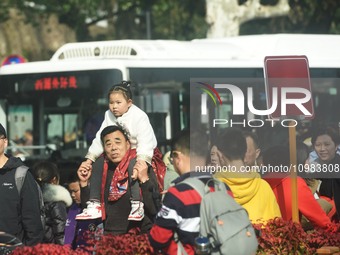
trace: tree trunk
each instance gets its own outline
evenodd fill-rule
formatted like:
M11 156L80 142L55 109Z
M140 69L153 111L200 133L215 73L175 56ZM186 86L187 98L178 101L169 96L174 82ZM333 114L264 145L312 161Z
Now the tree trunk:
M76 42L76 37L75 33L71 28L59 23L58 17L55 15L50 15L46 17L40 17L38 21L34 21L38 24L33 26L34 22L28 22L25 16L19 11L15 9L10 9L10 18L5 22L0 25L0 59L2 60L7 56L13 54L21 55L29 61L33 61L49 59L52 55L59 47L68 42Z
M288 0L278 0L277 4L272 6L266 5L262 5L259 0L249 0L241 5L238 4L238 0L206 0L206 20L209 26L209 29L207 33L207 38L219 38L231 36L235 36L239 35L239 29L241 24L252 19L267 18L276 16L280 16L287 15L290 9L288 2Z

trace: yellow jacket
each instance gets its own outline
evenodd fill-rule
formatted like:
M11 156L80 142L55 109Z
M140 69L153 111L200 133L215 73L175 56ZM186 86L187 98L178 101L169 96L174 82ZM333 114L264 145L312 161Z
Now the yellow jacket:
M241 205L248 211L249 217L252 223L263 223L267 221L276 217L281 217L280 209L275 196L270 186L266 181L262 179L258 173L235 173L219 172L215 174L215 177L219 179L225 183L229 186L234 196L235 201Z

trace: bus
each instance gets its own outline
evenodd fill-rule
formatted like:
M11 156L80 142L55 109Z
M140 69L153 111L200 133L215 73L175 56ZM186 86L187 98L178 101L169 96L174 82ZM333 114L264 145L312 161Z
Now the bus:
M340 35L272 34L274 35L252 35L218 39L197 39L190 41L162 40L126 40L68 43L57 50L50 60L7 65L0 67L0 121L8 131L9 145L10 152L19 154L26 158L37 158L48 157L55 151L63 159L82 158L85 154L101 123L104 113L108 109L107 92L111 86L124 80L132 80L133 102L148 114L162 152L169 150L169 142L176 133L190 125L190 121L198 111L190 106L190 81L194 78L208 79L233 77L251 79L263 79L264 58L268 56L283 55L304 55L308 57L311 77L319 80L312 85L315 113L315 119L311 121L311 125L319 123L338 124L340 116L337 111L340 107L339 93L340 63L340 51L336 49L340 43ZM217 117L230 116L232 109L232 99L227 95L222 95L223 107L216 108L210 114ZM256 104L265 107L266 99L264 82L251 84L254 88L254 100ZM26 131L31 131L33 135L33 143L27 146L23 137Z

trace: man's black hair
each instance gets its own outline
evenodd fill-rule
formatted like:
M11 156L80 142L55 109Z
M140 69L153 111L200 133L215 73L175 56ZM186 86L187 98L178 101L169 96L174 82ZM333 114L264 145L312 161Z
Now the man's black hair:
M193 155L202 157L206 157L208 152L209 142L207 134L202 130L195 130L183 129L172 141L171 148L173 151L176 150L180 151L185 154L188 155Z
M104 141L103 140L106 135L113 133L117 131L119 131L123 134L127 141L129 141L129 139L127 131L120 126L115 125L111 125L106 127L102 130L101 135L101 140L103 144Z
M337 132L333 128L329 127L320 127L322 128L318 128L315 132L314 130L311 140L312 145L314 146L317 138L322 135L326 135L330 136L332 140L335 144L336 145L340 144L340 138Z
M125 94L127 100L130 99L132 100L131 83L131 81L122 81L121 83L113 85L110 89L108 93L108 98L109 98L111 93L115 91L120 91L124 93L122 94Z
M256 133L249 131L243 131L243 136L244 134L245 138L250 137L253 141L256 148L260 148L259 139Z
M0 136L4 136L2 137L7 138L6 130L5 129L1 123L0 124Z
M247 150L246 138L245 137L240 129L230 127L225 130L219 135L218 140L216 143L216 145L220 152L229 159L232 160L244 159L245 154Z

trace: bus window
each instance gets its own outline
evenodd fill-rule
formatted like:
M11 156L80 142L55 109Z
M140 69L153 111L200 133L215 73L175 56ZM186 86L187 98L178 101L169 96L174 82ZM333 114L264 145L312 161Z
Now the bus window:
M190 80L194 78L200 78L204 79L209 78L227 77L244 78L258 78L263 77L263 71L259 68L213 68L203 67L192 68L194 67L180 68L170 67L164 68L160 67L148 68L144 67L138 68L129 68L130 78L138 83L138 90L141 100L134 100L136 104L147 112L158 112L166 114L166 118L163 119L166 130L166 135L161 135L157 137L158 141L162 143L168 140L175 135L178 131L188 127L190 120L189 104ZM215 113L218 115L230 114L232 101L225 99L226 108L220 113ZM262 86L254 89L259 93L264 91L264 83L262 80ZM244 89L246 92L246 85ZM158 128L154 126L154 129Z
M51 115L47 115L45 119L47 128L47 143L49 143L56 144L57 148L60 148L63 144L63 116L60 114L49 114Z
M8 135L9 139L14 141L15 142L22 138L24 134L27 129L33 129L33 110L31 105L10 105L8 109L8 116L10 125L9 126L8 131Z

